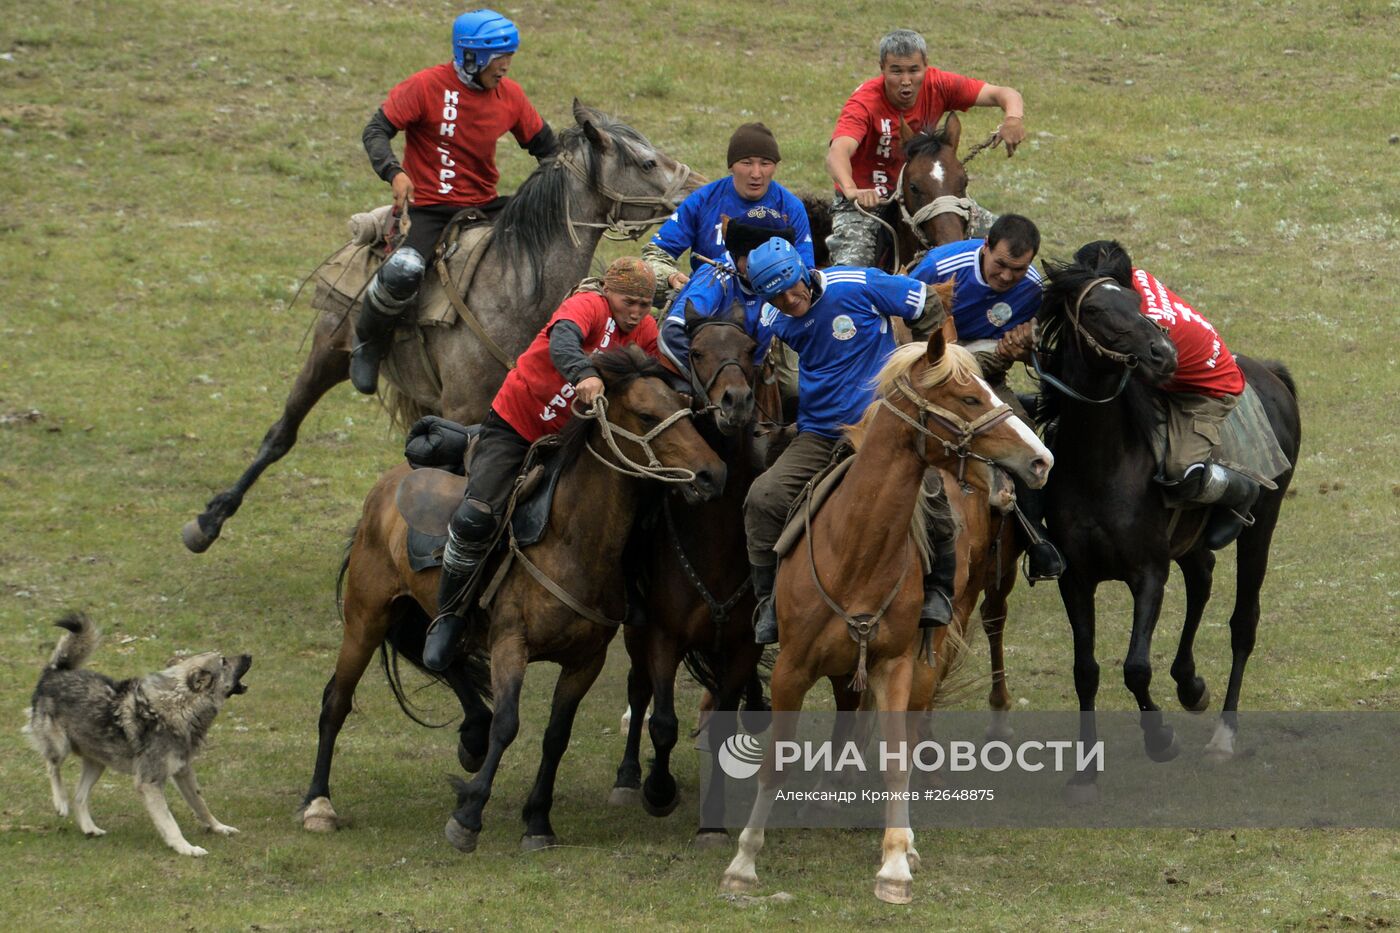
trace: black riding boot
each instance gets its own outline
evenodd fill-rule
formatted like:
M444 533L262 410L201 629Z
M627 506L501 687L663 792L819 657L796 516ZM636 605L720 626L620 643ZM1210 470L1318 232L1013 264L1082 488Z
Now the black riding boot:
M449 524L448 542L444 551L438 599L439 613L430 625L426 636L423 657L425 667L433 671L444 671L456 656L457 645L466 627L466 615L471 609L481 576L481 566L489 554L495 531L495 521L492 513L482 511L469 502L463 502Z
M776 564L761 565L751 563L751 576L754 594L757 601L754 619L754 639L756 644L765 645L776 643L778 639L778 633L773 594L777 568Z
M1251 479L1232 470L1226 470L1227 477L1225 489L1214 502L1203 536L1203 541L1210 550L1218 550L1234 542L1246 526L1254 524L1249 512L1261 491L1259 484Z
M350 365L350 379L357 390L365 394L375 394L377 386L379 364L387 353L395 326L415 298L425 270L424 258L412 247L404 247L395 252L382 266L365 290L355 324L356 343L352 351Z
M940 627L950 623L952 616L951 597L953 593L957 566L956 539L952 537L942 537L931 542L933 547L932 568L923 576L924 600L919 623L921 628Z
M1066 565L1063 557L1055 546L1048 538L1044 523L1044 508L1043 491L1029 488L1018 476L1013 475L1018 511L1025 524L1021 530L1026 545L1027 561L1026 577L1031 586L1037 581L1057 579L1064 571Z

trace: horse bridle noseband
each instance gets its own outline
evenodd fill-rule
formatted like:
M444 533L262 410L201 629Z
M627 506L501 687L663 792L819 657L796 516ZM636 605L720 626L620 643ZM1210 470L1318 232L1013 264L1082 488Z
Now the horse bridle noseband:
M576 248L581 246L576 229L580 227L601 228L605 230L604 237L616 240L636 240L649 228L668 219L681 199L679 196L695 172L686 164L677 162L679 170L662 195L631 195L615 190L600 180L590 179L588 173L571 152L562 150L555 158L554 167L567 170L592 190L596 191L611 201L606 221L602 223L579 222L572 219L569 203L566 199L565 214L571 240ZM641 220L627 220L620 217L620 209L630 205L660 207L665 213Z
M884 396L879 403L920 433L920 456L926 458L926 439L931 438L942 444L945 450L958 459L957 482L966 490L965 472L968 459L994 464L994 460L975 453L971 449L972 440L1014 416L1013 408L1003 402L970 422L953 412L934 404L917 392L905 376L894 381L894 389L918 409L917 419L900 410ZM925 422L930 421L955 436L955 441L950 441L931 430Z
M1109 396L1102 398L1090 398L1075 390L1054 375L1044 371L1040 358L1043 352L1043 345L1037 345L1032 354L1032 362L1039 378L1057 390L1078 401L1089 404L1103 404L1114 400L1121 394L1139 361L1136 355L1112 350L1103 346L1084 329L1080 321L1080 306L1092 289L1104 283L1118 284L1115 279L1106 276L1093 279L1082 288L1072 305L1066 305L1065 316L1071 325L1077 338L1098 356L1120 364L1124 367L1118 385Z

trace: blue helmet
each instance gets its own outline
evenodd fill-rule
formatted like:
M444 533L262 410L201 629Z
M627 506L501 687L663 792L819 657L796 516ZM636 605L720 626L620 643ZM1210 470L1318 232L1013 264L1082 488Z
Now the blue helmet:
M755 291L765 299L771 299L807 278L807 271L801 257L792 243L776 235L754 249L748 255L747 276Z
M457 17L453 25L453 61L467 72L477 72L496 57L513 53L519 48L520 40L519 31L513 22L493 10L481 9L464 13Z

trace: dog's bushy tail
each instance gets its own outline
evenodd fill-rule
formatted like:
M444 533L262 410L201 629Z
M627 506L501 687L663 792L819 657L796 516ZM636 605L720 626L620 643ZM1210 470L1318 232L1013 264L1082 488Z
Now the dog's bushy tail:
M48 670L72 670L80 668L86 661L98 643L99 633L96 627L86 615L80 612L73 612L55 622L55 626L66 630L55 648L48 665Z

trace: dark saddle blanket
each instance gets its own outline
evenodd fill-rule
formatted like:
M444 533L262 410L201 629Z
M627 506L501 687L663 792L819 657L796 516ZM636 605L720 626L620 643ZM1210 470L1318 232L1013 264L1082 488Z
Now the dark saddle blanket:
M1222 426L1221 442L1214 460L1221 465L1244 475L1270 490L1278 488L1272 480L1292 467L1278 442L1256 391L1248 383L1239 401ZM1159 394L1156 399L1157 418L1152 437L1154 455L1160 469L1166 455L1167 419L1165 398Z
M415 470L400 483L395 502L408 527L408 556L411 569L417 571L440 566L449 521L465 494L470 470L470 444L464 456L456 453L455 442L450 440L434 446L428 443L414 445L415 438L427 437L429 432L411 433L408 450L419 455L432 454L440 458L440 462L425 462L410 455L409 461ZM514 505L507 517L511 535L521 548L540 542L546 532L553 499L564 460L558 454L557 439L551 436L536 443L528 453L513 498ZM475 441L480 426L464 427L436 417L432 432L441 440L442 436L466 436Z

